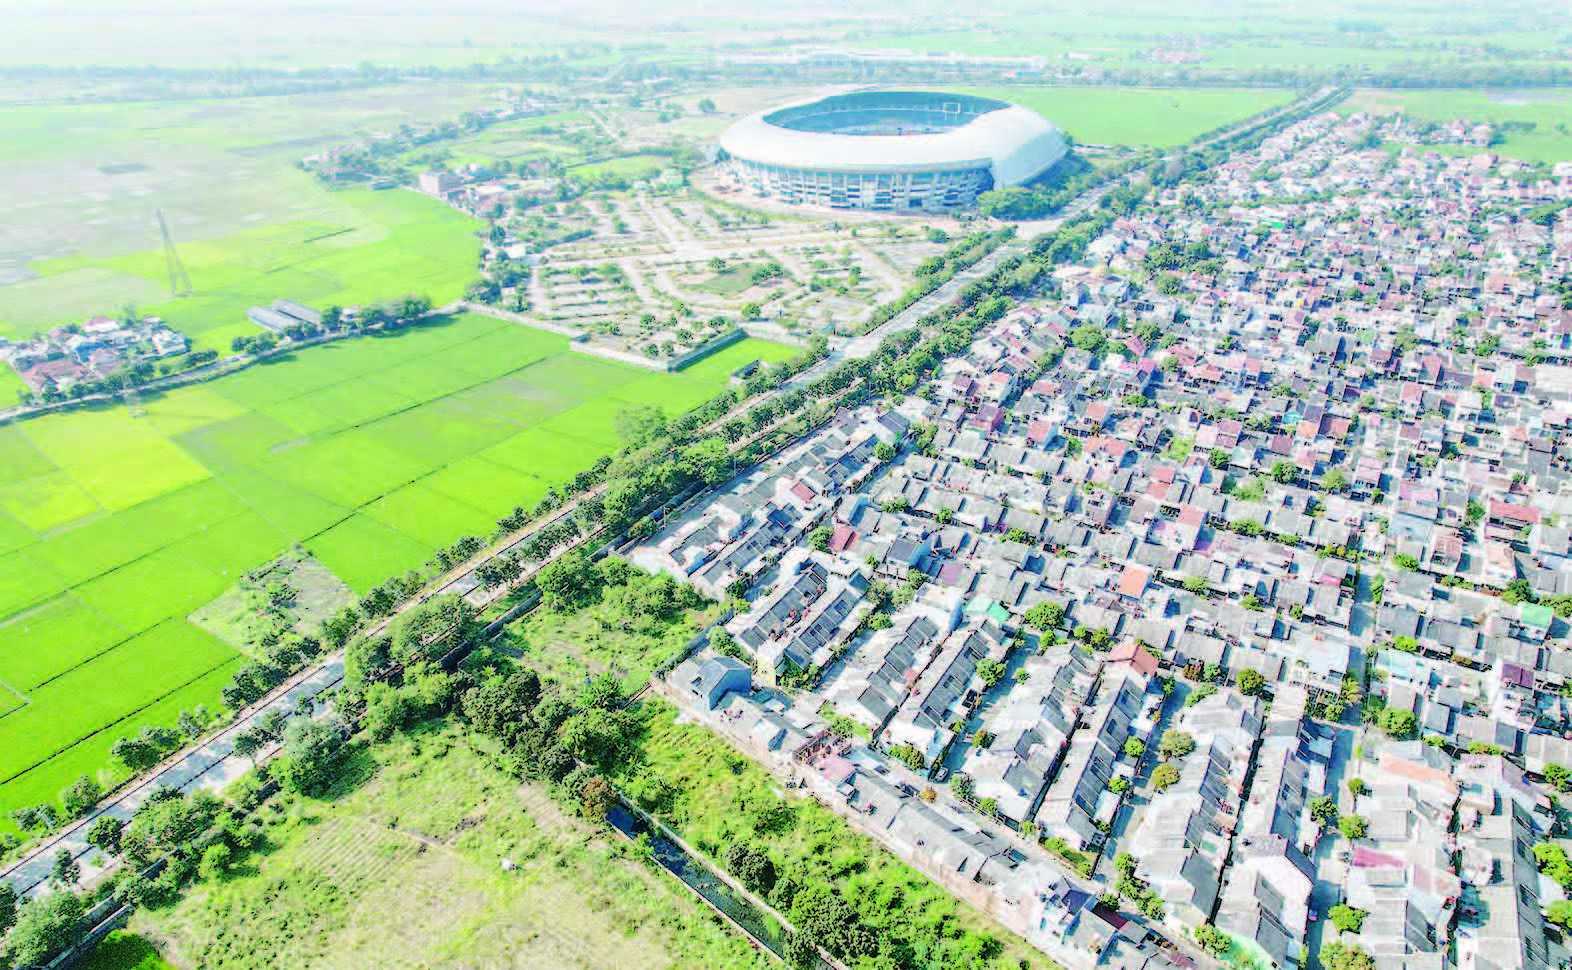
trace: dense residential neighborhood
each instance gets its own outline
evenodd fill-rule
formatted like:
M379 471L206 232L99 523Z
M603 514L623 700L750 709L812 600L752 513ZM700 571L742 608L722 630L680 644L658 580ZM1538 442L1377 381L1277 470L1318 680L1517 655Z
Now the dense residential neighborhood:
M1300 967L1361 952L1380 968L1544 970L1567 959L1545 921L1567 922L1567 869L1553 838L1572 759L1572 657L1563 649L1572 612L1572 170L1431 150L1432 142L1488 144L1489 131L1421 132L1399 119L1325 113L1301 121L1214 168L1159 189L1154 201L1112 221L1079 262L1058 267L1048 295L1009 307L910 395L845 411L800 443L662 526L631 557L736 605L704 651L673 669L660 686L695 718L1068 966L1185 966L1231 950L1263 966Z

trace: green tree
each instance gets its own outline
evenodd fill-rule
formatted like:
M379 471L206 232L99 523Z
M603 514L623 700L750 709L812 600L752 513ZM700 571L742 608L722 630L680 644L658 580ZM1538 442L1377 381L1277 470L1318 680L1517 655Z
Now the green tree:
M1401 740L1413 737L1417 729L1417 718L1413 711L1405 709L1388 707L1383 710L1380 716L1380 726L1383 731L1393 738Z
M832 529L826 525L821 525L810 532L808 536L808 544L812 549L822 552L828 552L832 535Z
M66 815L72 818L80 817L91 810L102 796L102 787L93 779L84 773L60 794Z
M1063 621L1066 613L1064 606L1056 602L1046 600L1036 604L1027 610L1024 615L1025 622L1034 629L1045 631L1057 629Z
M119 819L104 813L87 830L86 842L108 855L116 855L120 852L125 823Z
M1270 472L1272 479L1280 484L1289 484L1294 480L1297 474L1297 469L1291 462L1279 459L1272 466Z
M1196 744L1193 736L1186 732L1178 729L1168 729L1164 733L1159 743L1159 753L1166 759L1183 758L1195 750Z
M1193 934L1196 941L1205 951L1215 957L1221 958L1227 954L1231 948L1232 942L1229 935L1210 924L1203 924L1193 929Z
M1340 932L1354 934L1359 933L1367 913L1363 910L1340 903L1331 908L1328 915L1332 923Z
M1553 924L1561 927L1565 930L1572 929L1572 900L1561 899L1550 901L1545 913L1545 919Z
M1126 757L1133 759L1139 759L1145 751L1145 745L1140 739L1133 737L1128 737L1123 744L1123 751Z
M1266 683L1265 678L1262 674L1252 669L1247 668L1241 670L1237 678L1237 685L1241 693L1250 696L1258 695L1263 689Z
M1308 803L1311 819L1323 830L1333 826L1337 823L1338 814L1336 803L1331 797L1323 795L1312 798Z
M1354 841L1364 838L1368 831L1368 820L1358 815L1342 815L1338 822L1339 831L1347 840Z
M341 723L329 719L319 720L296 718L288 725L281 754L271 766L274 777L287 789L306 795L317 795L325 791L337 775L342 762L347 733Z
M1153 787L1158 791L1163 791L1180 780L1181 774L1178 768L1172 762L1162 762L1153 770L1151 778Z
M75 892L60 890L31 900L21 908L7 941L6 956L18 967L41 965L76 942L82 929L85 910L82 900Z
M5 935L16 922L18 902L18 895L9 882L0 881L0 939Z
M725 858L726 869L748 889L759 896L766 897L775 886L778 876L773 860L765 850L749 842L736 842L728 849Z
M1212 448L1208 453L1208 462L1212 468L1219 470L1225 469L1229 466L1231 459L1230 453L1226 450L1221 448Z
M1333 942L1323 944L1318 953L1322 966L1327 970L1375 970L1375 962L1371 955L1356 945Z
M576 549L562 555L558 559L544 567L536 574L535 583L541 592L543 605L554 612L569 612L592 601L600 592L599 574L582 550Z
M80 866L70 850L62 848L57 851L53 861L50 878L50 883L57 887L67 887L75 885L80 878Z

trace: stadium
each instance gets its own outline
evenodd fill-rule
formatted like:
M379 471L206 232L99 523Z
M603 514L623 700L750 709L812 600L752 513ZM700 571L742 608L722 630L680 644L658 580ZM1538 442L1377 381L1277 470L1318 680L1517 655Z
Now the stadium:
M1032 181L1065 156L1068 147L1059 129L1033 111L995 99L939 92L869 91L832 96L789 105L745 117L721 134L720 159L729 179L738 187L757 196L798 204L886 211L948 211L972 206L983 191Z

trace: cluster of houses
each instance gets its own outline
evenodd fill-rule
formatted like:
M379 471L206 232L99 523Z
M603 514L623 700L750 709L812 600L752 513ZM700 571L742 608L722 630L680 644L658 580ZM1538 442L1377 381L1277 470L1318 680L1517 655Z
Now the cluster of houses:
M10 342L0 337L0 357L6 360L34 393L42 394L49 390L65 392L78 383L99 380L124 371L140 363L186 354L190 344L184 335L168 327L160 317L148 316L132 320L95 316L84 322L53 329L26 341Z
M1196 960L1196 930L1212 927L1263 964L1303 968L1315 947L1337 940L1364 950L1381 970L1441 970L1451 962L1493 970L1548 970L1566 957L1542 912L1562 891L1537 869L1532 846L1553 837L1549 772L1572 765L1572 658L1565 646L1572 606L1572 301L1554 282L1572 279L1572 173L1550 175L1493 158L1372 149L1402 122L1326 114L1300 123L1111 225L1080 265L1059 268L1051 294L1012 307L904 402L849 412L662 529L633 552L636 562L684 578L714 597L748 594L719 643L672 673L664 688L700 718L1071 967ZM1134 859L1134 880L1164 902L1159 914L1117 896L1114 854ZM1365 914L1356 931L1326 925L1333 903ZM1176 731L1189 751L1159 755L1157 740ZM1339 835L1336 813L1364 823Z

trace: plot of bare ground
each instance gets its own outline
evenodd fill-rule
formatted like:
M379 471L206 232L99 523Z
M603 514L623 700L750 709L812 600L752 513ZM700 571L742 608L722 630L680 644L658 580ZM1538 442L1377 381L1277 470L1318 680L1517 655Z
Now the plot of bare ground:
M263 812L272 849L248 860L238 874L220 883L201 883L170 909L138 913L132 929L156 941L171 964L194 968L451 968L763 967L766 963L668 876L634 859L618 838L564 813L541 789L519 785L449 729L433 728L391 741L368 756L370 780L330 801L288 799ZM518 867L504 872L503 858Z

